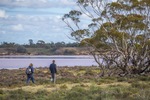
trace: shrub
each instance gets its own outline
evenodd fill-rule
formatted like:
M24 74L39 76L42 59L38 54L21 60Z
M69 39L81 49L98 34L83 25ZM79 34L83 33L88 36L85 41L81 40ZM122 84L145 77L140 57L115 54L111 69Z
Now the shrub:
M17 53L26 53L27 51L25 47L20 45L19 45L16 50Z

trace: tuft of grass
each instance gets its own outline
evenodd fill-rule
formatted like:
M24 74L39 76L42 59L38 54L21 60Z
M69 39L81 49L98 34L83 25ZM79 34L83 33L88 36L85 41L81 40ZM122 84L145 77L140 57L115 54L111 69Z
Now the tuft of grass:
M134 83L133 83L130 85L134 88L145 89L150 88L150 83L138 82Z
M118 77L117 80L119 82L126 82L127 80L127 78L122 77Z
M150 76L139 76L138 79L142 81L148 81L146 82L150 81Z
M85 73L83 74L86 75L94 75L95 74L91 69L87 68Z
M68 88L66 84L64 84L60 86L60 89L67 89Z
M150 90L148 89L144 90L141 90L137 93L131 96L134 100L150 100Z
M101 85L102 84L108 84L116 82L114 78L110 78L106 77L107 78L101 78L97 79L97 84Z

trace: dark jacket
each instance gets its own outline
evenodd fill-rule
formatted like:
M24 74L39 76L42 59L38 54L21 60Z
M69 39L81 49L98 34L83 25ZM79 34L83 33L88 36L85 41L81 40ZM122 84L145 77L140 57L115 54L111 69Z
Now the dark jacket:
M51 73L57 73L56 64L52 63L52 65L51 63L49 69Z

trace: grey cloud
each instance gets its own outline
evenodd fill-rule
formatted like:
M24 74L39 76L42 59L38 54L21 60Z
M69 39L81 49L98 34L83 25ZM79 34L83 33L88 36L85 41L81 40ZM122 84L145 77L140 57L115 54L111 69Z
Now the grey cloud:
M11 41L11 42L15 41L19 43L23 42L27 42L29 38L36 40L41 39L47 41L52 41L56 42L61 40L56 39L58 38L56 37L62 37L62 41L70 41L65 34L69 33L68 30L65 30L65 25L62 21L61 18L64 12L65 14L67 10L72 9L71 7L73 7L75 3L73 0L0 0L0 2L1 16L3 17L7 15L8 17L4 19L5 18L0 18L0 42L3 41ZM51 9L55 8L54 11ZM56 38L53 37L54 35ZM14 39L19 38L16 40ZM12 8L13 6L13 10ZM58 11L57 9L58 7Z
M11 7L9 8L14 7L20 7L35 8L44 8L59 7L64 7L68 6L73 7L71 6L75 5L75 2L71 0L0 0L0 6L7 7Z
M31 33L35 34L40 33L38 34L43 33L57 33L62 32L64 23L61 20L61 16L40 16L24 15L19 15L19 14L16 16L11 16L6 20L0 20L3 24L2 28L1 26L0 29L2 31L6 31L6 33L21 31L24 31L26 33Z

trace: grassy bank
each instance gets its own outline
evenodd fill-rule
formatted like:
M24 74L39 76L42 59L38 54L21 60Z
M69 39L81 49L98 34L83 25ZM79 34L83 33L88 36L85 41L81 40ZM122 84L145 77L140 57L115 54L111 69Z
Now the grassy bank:
M34 84L31 83L27 85L25 83L26 80L25 69L9 70L4 69L0 70L0 100L149 100L150 98L150 76L146 76L128 77L105 77L101 78L98 76L100 72L99 68L95 67L60 67L59 69L58 67L57 79L56 84L51 83L50 80L50 74L48 68L37 68L35 69L35 73L34 75L36 83Z

